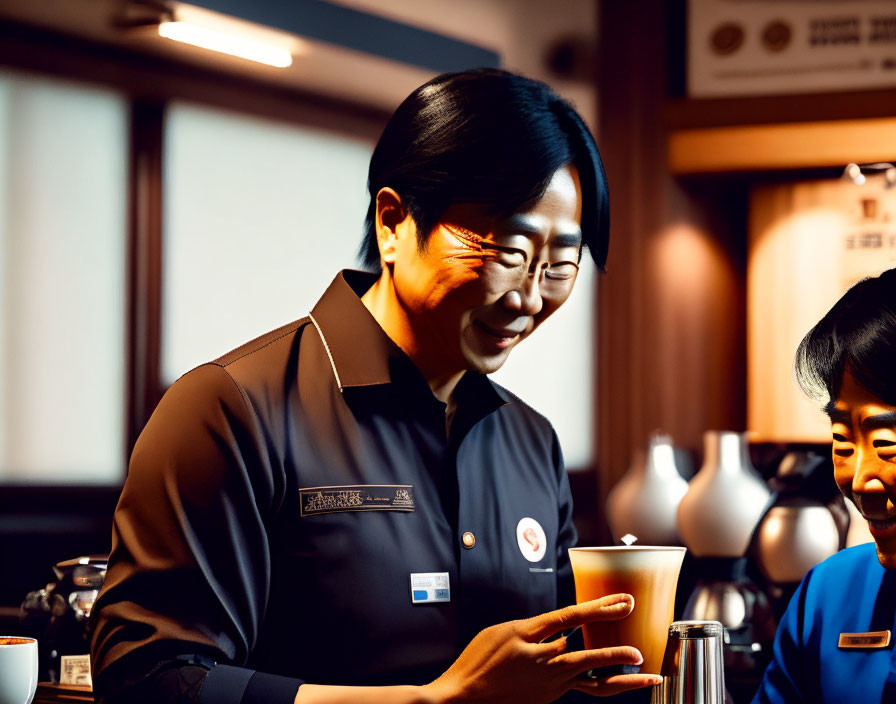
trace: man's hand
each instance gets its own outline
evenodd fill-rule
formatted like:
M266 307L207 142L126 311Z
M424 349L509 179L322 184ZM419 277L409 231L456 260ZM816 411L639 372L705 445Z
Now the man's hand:
M485 629L474 638L449 669L435 681L425 686L347 687L305 684L300 687L295 700L296 704L543 704L554 701L572 688L597 696L605 696L659 683L662 679L655 675L617 675L600 679L587 679L582 675L589 669L614 665L636 665L642 662L641 654L631 646L568 652L565 636L544 643L552 635L587 623L622 619L633 609L633 598L626 594L616 594L582 604L550 612L528 619L501 623Z
M568 652L565 636L544 643L549 636L587 623L622 619L630 613L634 605L633 598L626 594L618 594L524 619L498 624L480 631L445 674L425 687L428 701L473 704L507 704L552 702L572 688L597 696L608 696L627 690L657 684L662 680L656 675L615 675L607 678L591 680L582 676L589 669L614 665L638 665L643 661L638 649L629 646Z

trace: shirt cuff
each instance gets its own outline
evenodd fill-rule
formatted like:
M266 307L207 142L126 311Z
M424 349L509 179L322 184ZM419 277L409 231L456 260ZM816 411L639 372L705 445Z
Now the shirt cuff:
M302 680L226 665L217 665L208 672L199 697L198 704L293 704Z
M256 672L251 678L245 690L241 704L293 704L302 680L266 673Z

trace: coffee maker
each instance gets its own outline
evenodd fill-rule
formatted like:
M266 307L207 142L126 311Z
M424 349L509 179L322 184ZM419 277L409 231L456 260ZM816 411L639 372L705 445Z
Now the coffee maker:
M39 641L39 680L58 684L60 677L61 655L85 655L89 653L89 644L87 638L87 626L94 603L104 582L108 559L108 555L94 555L75 558L57 563L53 569L56 580L45 587L27 594L21 607L23 629Z

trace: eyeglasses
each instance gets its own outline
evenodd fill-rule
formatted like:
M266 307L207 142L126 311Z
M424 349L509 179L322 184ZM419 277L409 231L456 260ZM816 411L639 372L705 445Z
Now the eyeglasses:
M552 261L529 261L528 252L518 248L505 245L477 234L460 226L443 224L444 229L455 237L471 255L491 264L483 274L496 282L500 281L502 286L509 288L523 288L527 279L531 280L537 276L539 288L550 292L565 293L572 286L579 269L578 262L567 259Z

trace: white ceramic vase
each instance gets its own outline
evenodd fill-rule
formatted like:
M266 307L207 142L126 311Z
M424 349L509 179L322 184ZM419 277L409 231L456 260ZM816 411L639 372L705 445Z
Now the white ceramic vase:
M687 491L688 485L679 473L676 465L671 437L655 433L650 439L646 454L639 452L628 471L609 493L606 506L608 520L614 540L618 542L627 533L637 537L639 545L682 545L676 522L677 509L680 501Z
M749 458L746 436L742 433L722 431L707 431L704 435L704 460L700 470L691 481L687 492L678 506L677 527L687 547L695 557L739 557L745 554L753 531L770 498L770 490L753 467Z

